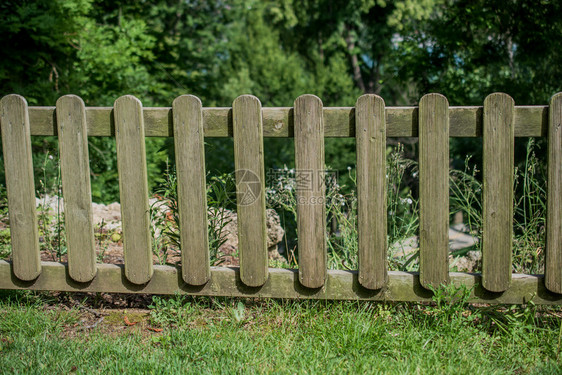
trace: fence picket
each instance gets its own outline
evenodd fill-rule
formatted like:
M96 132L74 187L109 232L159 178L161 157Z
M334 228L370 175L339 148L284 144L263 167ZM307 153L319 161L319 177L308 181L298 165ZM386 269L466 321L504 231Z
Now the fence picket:
M95 276L97 271L96 264L93 217L91 201L91 190L85 104L80 97L73 95L67 95L58 99L56 105L56 116L58 129L59 149L64 205L66 237L68 252L69 274L72 279L79 282L90 282Z
M387 203L386 180L386 139L385 106L384 100L376 95L363 95L357 100L355 112L356 126L358 218L358 233L359 281L362 286L369 289L379 289L385 286L387 279Z
M233 101L233 125L235 166L236 172L237 200L238 228L240 263L240 274L241 280L246 286L257 287L262 285L267 281L268 273L267 230L266 225L264 156L263 145L263 131L261 103L256 97L249 95L242 95Z
M448 263L449 241L448 235L449 223L449 105L447 99L441 94L427 94L420 99L419 108L419 171L420 247L420 282L425 288L436 287L449 281Z
M202 111L202 103L196 96L188 95L182 95L173 101L173 114L174 136L177 183L178 206L180 225L180 238L182 262L182 276L184 281L191 285L202 285L208 282L210 274L207 220L206 179Z
M153 272L147 178L147 172L142 105L138 99L131 95L127 95L116 99L114 106L114 111L120 196L122 217L125 272L127 279L134 284L144 284L150 280Z
M493 292L502 292L508 289L511 279L513 200L514 137L514 101L509 95L501 93L490 94L484 101L483 122L483 222L482 245L482 268L483 288Z
M562 150L562 93L558 93L551 98L549 110L548 145L548 191L547 204L546 247L545 278L546 287L551 291L562 295Z
M321 100L313 95L302 95L295 100L294 109L295 163L296 167L297 221L299 257L299 278L302 285L309 288L318 288L323 286L327 276L326 223L324 167L324 134L323 105Z
M34 181L29 119L27 101L19 95L9 95L2 98L0 102L0 116L4 162L9 213L13 268L15 276L21 280L35 280L41 272L41 267L38 230L35 201Z

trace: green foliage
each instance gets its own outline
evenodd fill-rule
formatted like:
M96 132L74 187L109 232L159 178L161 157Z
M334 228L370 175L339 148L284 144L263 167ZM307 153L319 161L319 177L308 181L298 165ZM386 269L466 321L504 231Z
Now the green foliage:
M477 314L467 314L468 301L469 301L474 288L468 288L465 284L458 286L451 284L446 285L442 285L438 288L430 288L433 293L432 301L435 303L427 308L428 313L434 316L435 320L440 321L439 327L450 332L458 331L469 325L474 323L474 320L479 318Z
M158 257L160 264L166 264L169 252L177 252L181 249L180 224L177 189L177 178L175 169L167 169L164 183L157 191L159 199L153 203L150 209L153 237L153 253ZM235 203L235 183L232 174L225 174L221 176L212 176L207 187L208 226L207 224L210 258L210 266L218 266L222 261L222 254L219 249L227 240L226 226L230 223L231 217L226 209L232 209Z
M417 176L416 163L405 158L403 154L403 148L400 146L395 149L389 147L387 155L387 199L388 213L387 222L390 263L390 270L412 270L418 255L416 252L399 257L395 254L400 246L399 241L417 235L418 221L418 205L410 190L404 182L405 173L411 173ZM326 194L328 269L357 269L358 259L357 209L356 180L354 169L350 166L347 170L345 181L350 181L349 187L339 182L344 178L326 178ZM277 211L282 219L282 225L285 230L285 248L288 252L289 263L295 267L297 266L298 250L296 179L295 170L286 167L272 177L266 189L266 204Z
M166 327L175 326L179 324L185 324L186 320L193 314L194 310L191 304L187 301L185 296L178 294L174 296L166 297L152 296L152 303L148 306L150 310L150 320L153 325L160 327Z
M464 170L459 170L455 169L451 170L449 182L450 182L450 212L454 214L460 211L463 215L463 221L469 232L473 235L480 236L482 225L482 184L477 178L478 168L474 165L470 166L471 157L467 156L465 160ZM480 241L477 245L479 248Z
M3 227L0 231L0 259L8 258L11 253L11 244L10 229L2 225ZM5 219L0 222L3 225L7 217L8 213L7 194L5 186L0 185L0 217Z
M328 217L328 269L340 269L357 270L358 264L357 198L354 189L348 195L343 192L345 186L340 186L335 179L327 179L326 210ZM356 184L355 177L349 169L349 175L354 187Z
M525 160L521 168L514 168L514 184L513 253L512 257L513 271L519 273L540 274L544 272L546 215L546 163L540 160L536 153L539 148L534 138L529 138L526 145ZM466 156L464 170L451 169L450 178L450 213L462 212L466 229L470 234L481 239L482 223L482 184L477 177L479 172L476 166L471 164L471 157ZM479 241L471 250L480 250L481 242Z
M69 41L72 35L77 35L81 31L82 25L86 16L91 9L91 0L38 0L36 1L6 1L0 7L0 17L2 21L0 28L0 42L3 47L0 68L0 85L3 95L15 92L25 96L31 105L53 105L60 94L68 92L74 89L70 87L72 80L69 76L75 55L76 48Z
M515 172L514 185L515 196L514 203L514 243L513 262L514 272L537 274L544 274L546 226L546 186L547 180L546 163L539 160L536 154L538 148L533 138L528 139L525 157L525 163L521 169L516 168Z
M40 251L45 251L52 259L52 261L62 261L67 252L66 235L63 209L62 206L62 184L59 159L45 155L44 163L42 167L43 177L39 182L41 189L38 194L44 198L38 208L38 213L37 217L39 227ZM54 192L57 204L55 212L45 198ZM46 176L54 172L47 168L51 166L54 162L54 171L57 174L51 179ZM51 186L46 185L47 182L52 182Z
M534 2L528 1L507 2L498 0L490 1L479 0L470 2L464 1L444 1L435 8L427 22L413 24L409 31L404 33L398 49L405 63L399 71L401 76L417 82L418 92L440 92L448 97L450 104L481 104L485 96L494 91L508 92L520 104L533 104L546 103L552 94L560 90L561 56L558 52L562 30L560 19L554 15L562 10L562 3L555 1Z
M7 228L0 230L0 259L7 259L11 254L11 243L10 230Z
M147 33L147 26L143 20L122 17L117 25L99 25L95 19L84 19L81 30L76 39L72 41L78 48L75 61L72 67L75 81L73 85L80 90L76 93L81 96L87 105L112 105L116 97L125 93L137 96L142 99L145 105L150 103L156 92L162 90L162 84L155 82L146 64L155 59L152 50L155 46L155 39Z
M230 318L232 322L240 326L244 324L245 320L246 313L244 304L243 304L240 300L235 307L230 308L229 312Z
M417 179L418 175L417 166L416 162L405 157L403 145L399 145L395 148L388 148L387 153L387 216L389 243L393 243L399 240L407 238L415 234L419 225L418 203L405 181L407 174L411 174L412 178Z

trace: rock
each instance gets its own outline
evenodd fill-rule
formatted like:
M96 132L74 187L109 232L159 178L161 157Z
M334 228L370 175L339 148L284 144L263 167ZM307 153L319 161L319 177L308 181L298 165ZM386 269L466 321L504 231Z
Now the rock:
M40 198L36 198L36 207L44 213L51 215L57 215L58 212L64 212L64 199L61 197L46 195Z
M474 272L478 267L479 263L481 259L481 251L469 251L466 255L462 257L453 258L451 255L449 258L450 266L454 268L459 272Z
M462 225L453 225L449 230L449 241L451 250L458 250L476 245L478 242L478 238L471 235L465 232L466 228Z
M105 230L110 231L121 231L121 216L120 203L115 202L106 206L106 205L96 203L92 203L93 217L94 221L94 225L100 227L103 220L103 226Z
M219 252L225 255L223 265L239 265L238 256L238 233L237 214L229 210L223 210L219 213L212 209L209 209L209 216L214 215L223 215L224 221L222 221L227 223L222 230L222 235L226 237L225 243L219 248ZM267 244L269 259L272 259L286 262L285 258L279 254L278 247L282 240L285 233L280 223L279 215L272 209L266 209L266 216L267 238Z
M270 253L278 250L278 245L282 240L285 232L281 225L279 216L276 211L272 209L268 209L266 212L267 239L267 246Z
M226 237L226 241L219 247L219 259L216 265L226 265L239 266L237 214L229 210L209 208L208 215L210 223L218 229L222 226L222 235ZM93 219L97 229L103 224L103 232L114 232L110 237L111 241L117 243L121 241L121 212L119 203L115 202L108 205L92 203ZM267 244L269 258L286 263L286 259L279 253L279 246L284 236L285 232L281 225L279 215L272 209L266 210ZM45 210L51 216L56 216L58 212L62 213L64 210L64 203L63 199L55 196L45 196L36 200L38 210ZM166 220L167 214L167 209L165 204L159 204L158 198L151 198L149 201L150 206L157 209L162 214L161 219ZM157 230L155 236L161 235Z
M121 217L120 204L116 202L106 205L102 204L92 203L92 208L94 225L99 227L103 221L104 225L104 229L108 231L119 230L121 229ZM56 215L64 213L64 198L60 197L46 195L40 198L36 198L36 206L38 211L53 216L53 220L56 220Z
M467 228L462 224L451 225L449 232L449 247L451 251L465 249L473 246L477 244L479 240L478 238L466 233ZM451 268L456 268L460 272L472 272L476 269L481 257L481 251L468 251L466 255L461 257L457 257L449 256L449 264ZM406 258L410 256L414 253L419 250L419 240L417 236L413 236L393 243L390 247L390 251L394 258ZM417 258L414 262L418 262Z

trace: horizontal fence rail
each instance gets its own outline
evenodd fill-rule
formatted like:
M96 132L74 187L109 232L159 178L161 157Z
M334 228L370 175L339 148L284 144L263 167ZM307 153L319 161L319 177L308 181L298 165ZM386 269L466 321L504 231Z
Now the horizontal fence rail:
M59 98L56 107L28 107L24 97L9 94L0 100L0 118L12 241L12 261L0 261L0 289L20 289L164 294L185 293L197 295L413 301L431 300L432 289L448 283L472 288L470 302L562 304L562 94L554 95L549 106L517 106L508 94L496 93L488 96L481 107L451 107L444 96L430 93L421 98L419 107L386 107L383 99L375 95L360 96L354 108L327 108L316 95L298 96L292 108L263 108L257 97L246 95L238 97L231 108L205 108L197 97L186 94L175 99L171 108L144 108L138 99L129 95L118 98L112 108L87 108L78 96L69 95ZM512 274L513 187L514 137L548 137L548 180L545 276ZM483 192L482 275L449 272L449 137L483 137ZM387 262L386 139L390 137L419 137L420 273L389 271ZM324 137L355 137L357 161L358 231L358 269L353 271L328 270L324 168ZM311 181L309 188L296 187L299 270L268 269L263 137L294 137L296 180ZM233 137L236 182L240 268L210 267L205 176L205 137ZM174 137L181 251L181 266L153 266L146 163L145 137ZM116 141L124 246L124 265L98 264L95 258L87 136L112 136ZM30 136L58 136L68 244L68 264L40 261Z
M546 137L548 127L548 106L516 106L514 110L514 129L516 137ZM482 137L483 121L483 107L449 107L450 137ZM386 107L385 116L387 137L418 137L418 107ZM323 109L324 129L324 137L355 137L355 107L328 107ZM294 108L262 108L263 137L294 137ZM203 108L203 125L205 137L233 137L232 108ZM173 137L172 108L143 108L143 114L146 137ZM96 108L86 108L88 136L115 136L114 116L112 107ZM29 115L32 135L52 136L56 134L55 107L29 107Z

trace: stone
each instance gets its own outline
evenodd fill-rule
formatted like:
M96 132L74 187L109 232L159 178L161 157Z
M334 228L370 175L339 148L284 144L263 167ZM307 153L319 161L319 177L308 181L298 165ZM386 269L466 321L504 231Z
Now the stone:
M224 215L224 219L227 223L222 230L222 235L226 237L225 243L219 248L219 252L224 254L222 265L230 265L235 266L239 265L238 254L238 237L237 214L229 210L223 210L220 214ZM285 232L281 225L279 216L274 209L266 209L266 216L267 238L267 244L269 259L287 262L286 260L279 252L279 246L285 234ZM215 215L216 213L214 209L209 209L209 215Z

